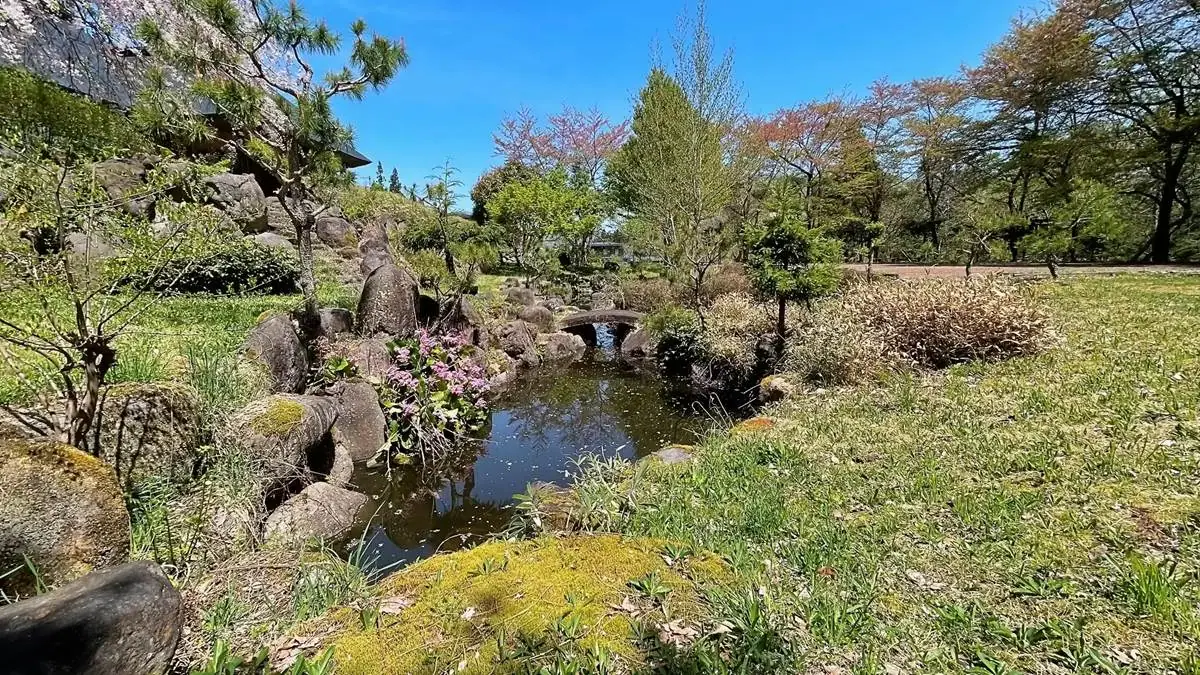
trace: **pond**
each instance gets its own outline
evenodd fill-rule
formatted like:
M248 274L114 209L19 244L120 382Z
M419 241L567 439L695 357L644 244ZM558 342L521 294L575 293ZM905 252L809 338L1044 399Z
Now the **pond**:
M441 551L451 551L474 545L501 531L509 524L515 495L526 491L530 482L568 483L576 458L585 452L636 460L673 443L693 443L710 425L710 419L684 394L675 392L650 365L616 359L604 348L592 350L586 360L566 366L551 365L524 373L497 398L487 427L478 442L463 449L464 456L456 464L437 473L411 466L393 467L390 478L382 468L358 469L353 482L371 499L361 513L355 540L348 545L368 569L389 571Z

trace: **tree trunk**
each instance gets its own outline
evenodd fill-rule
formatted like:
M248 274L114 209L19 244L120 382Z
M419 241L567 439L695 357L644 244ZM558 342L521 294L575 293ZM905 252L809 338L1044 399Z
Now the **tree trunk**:
M73 407L69 407L69 417L62 440L71 445L97 455L100 447L89 447L88 434L95 418L100 396L100 390L104 383L107 373L115 362L116 354L106 339L91 335L78 347L84 364L84 389L81 397Z
M1187 148L1185 148L1176 156L1169 144L1165 149L1166 161L1163 167L1163 179L1158 198L1155 229L1153 234L1151 246L1151 262L1158 264L1169 263L1172 239L1172 218L1175 200L1181 175L1186 162Z
M785 347L786 317L786 299L781 294L778 298L778 311L776 331L776 359L782 359Z
M319 331L319 304L316 291L315 264L312 239L315 226L315 218L308 207L300 202L298 217L294 221L296 232L300 266L300 285L303 298L303 306L299 320L301 337L307 345Z

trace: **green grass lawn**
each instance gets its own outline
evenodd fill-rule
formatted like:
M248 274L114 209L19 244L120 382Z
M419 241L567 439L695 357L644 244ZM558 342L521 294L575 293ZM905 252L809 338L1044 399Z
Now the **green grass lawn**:
M795 672L1115 673L1198 673L1200 530L1200 278L1127 276L1041 285L1037 294L1051 307L1063 339L1061 346L1037 358L957 367L943 373L899 377L879 385L801 396L769 412L778 422L768 431L719 435L704 443L689 471L653 471L631 483L635 504L623 527L630 532L691 542L728 556L760 593L774 632L785 636Z

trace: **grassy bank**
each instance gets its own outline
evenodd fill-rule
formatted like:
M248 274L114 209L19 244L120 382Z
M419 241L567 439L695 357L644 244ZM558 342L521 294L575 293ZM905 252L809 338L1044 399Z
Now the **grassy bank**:
M1131 277L1079 279L1040 287L1037 294L1053 311L1063 344L1042 356L989 365L958 366L944 373L898 377L878 385L805 394L769 412L778 422L767 430L711 438L690 470L653 471L632 480L633 508L621 527L631 533L684 541L725 555L760 590L772 632L786 639L774 648L800 672L1041 672L1200 672L1196 657L1200 504L1196 491L1200 472L1200 279Z

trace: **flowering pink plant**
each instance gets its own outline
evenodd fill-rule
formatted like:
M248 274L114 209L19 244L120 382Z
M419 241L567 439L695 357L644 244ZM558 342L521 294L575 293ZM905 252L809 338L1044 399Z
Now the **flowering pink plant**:
M424 457L445 448L454 437L467 435L479 429L487 418L487 397L490 387L482 366L470 358L472 348L463 336L456 334L437 336L421 330L416 338L395 340L388 344L393 363L385 375L380 401L389 420L389 438L398 451L418 452Z

